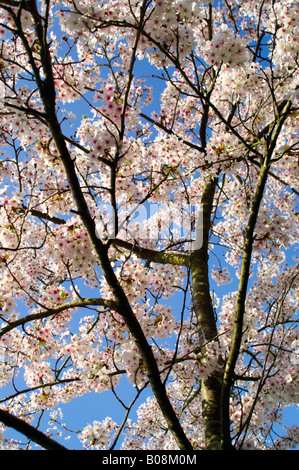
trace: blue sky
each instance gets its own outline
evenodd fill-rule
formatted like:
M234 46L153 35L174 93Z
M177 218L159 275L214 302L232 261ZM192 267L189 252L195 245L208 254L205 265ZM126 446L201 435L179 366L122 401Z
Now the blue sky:
M66 406L61 406L64 412L64 416L63 420L67 426L76 431L94 420L100 421L109 416L120 424L126 411L111 392L104 392L100 395L93 393L74 399L71 403ZM299 410L291 407L285 411L285 424L290 425L295 423L299 424ZM150 76L153 71L152 67L147 68L145 59L139 65L137 63L136 74ZM121 388L125 395L127 405L133 397L131 386L127 386L127 379L123 378ZM236 289L238 284L234 283L225 287L219 287L212 283L212 287L219 296L221 292L228 292ZM61 441L70 448L81 448L79 441L75 437L68 441ZM155 87L155 96L156 98L164 87L163 81L157 79L153 82ZM138 400L130 417L134 420L136 416L136 407L143 402L148 391L145 391ZM82 104L76 103L74 107L74 112L78 114L79 120L82 113ZM177 305L176 297L170 302L173 306ZM211 254L211 268L216 260ZM149 107L148 111L155 108L154 104L153 107ZM70 128L70 133L74 132L74 128ZM8 434L15 434L12 430Z

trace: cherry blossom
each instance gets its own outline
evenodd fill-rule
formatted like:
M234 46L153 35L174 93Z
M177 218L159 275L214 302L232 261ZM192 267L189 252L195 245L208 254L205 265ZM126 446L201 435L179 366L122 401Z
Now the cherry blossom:
M40 428L48 447L75 441L75 447L87 450L122 450L289 449L298 446L298 425L284 423L284 411L298 404L298 257L295 252L298 236L298 18L295 1L195 2L191 1L64 0L60 3L30 0L26 2L1 1L0 44L0 272L0 364L1 374L0 449L18 450L39 442L35 427ZM117 421L109 408L79 427L63 418L76 399L91 394L100 402L103 392L116 399L124 414ZM28 423L30 434L11 439L1 414L13 425L12 415Z

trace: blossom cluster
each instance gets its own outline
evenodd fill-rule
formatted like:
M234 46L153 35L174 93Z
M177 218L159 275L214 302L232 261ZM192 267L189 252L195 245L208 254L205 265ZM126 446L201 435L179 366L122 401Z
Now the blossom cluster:
M34 417L49 414L50 434L58 427L58 408L92 392L100 399L103 391L117 397L127 414L129 407L120 387L124 379L135 397L143 399L135 417L118 423L106 414L80 428L79 440L84 449L109 449L123 424L123 449L178 449L155 396L145 396L152 376L128 326L125 306L114 297L121 291L148 344L171 403L194 450L206 448L200 384L220 371L231 350L242 263L249 223L253 218L265 155L269 158L267 179L254 225L248 286L244 308L243 335L234 376L230 406L231 429L235 447L248 449L293 447L298 441L298 427L289 427L286 436L274 440L272 430L280 419L279 411L298 402L298 267L294 249L298 239L298 159L296 86L298 79L298 18L293 0L282 2L263 1L199 2L184 0L147 2L64 0L47 10L48 2L41 2L41 23L48 20L48 49L52 75L46 75L35 24L25 1L20 6L20 22L24 35L19 36L9 9L1 6L0 199L0 378L4 397L0 406L34 425ZM194 286L189 267L197 255L204 261L208 255L211 320L217 329L217 338L208 339L204 337L194 299ZM48 104L41 92L52 77L55 88L55 117L47 115ZM208 234L190 208L210 208ZM22 443L7 439L0 428L0 448L22 448ZM193 239L197 228L209 246L206 254L202 243L194 249ZM156 204L156 210L147 217L135 217L147 204ZM118 232L109 237L111 224ZM205 193L213 181L214 189Z
M248 61L249 55L244 42L240 37L235 38L233 34L233 30L225 24L220 26L220 32L211 40L207 42L206 47L205 54L205 58L209 65L218 66L222 63L227 64L232 64L236 66L239 66Z

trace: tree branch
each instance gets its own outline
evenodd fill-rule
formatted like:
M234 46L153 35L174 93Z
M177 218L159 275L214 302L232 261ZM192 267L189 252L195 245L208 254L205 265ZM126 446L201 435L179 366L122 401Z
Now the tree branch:
M235 366L238 358L243 334L243 326L247 289L250 272L251 258L254 236L254 231L268 175L269 165L268 157L266 154L264 158L264 163L261 168L257 185L250 212L249 218L245 232L245 240L244 245L240 279L238 290L234 323L231 345L225 368L222 387L221 412L222 435L223 449L227 450L231 449L230 426L229 408L230 392L234 377Z
M135 254L140 258L157 263L184 266L188 267L190 263L190 256L186 254L162 252L151 249L145 248L127 241L121 240L116 238L111 241L112 245L124 248Z
M1 329L0 333L0 337L18 326L23 325L31 321L42 319L52 316L56 315L66 310L72 309L80 307L97 306L101 306L117 311L119 307L117 303L112 300L97 298L87 298L74 301L67 302L56 307L50 308L40 312L40 313L28 315L24 317L9 323L8 325Z
M28 438L36 443L46 450L54 450L59 451L68 449L54 440L43 433L25 421L15 416L4 410L0 409L0 420L4 425L12 428L24 435Z
M44 106L46 120L61 160L63 164L73 197L77 207L77 211L87 231L91 243L97 257L104 276L114 296L118 311L123 318L144 362L152 389L165 419L181 450L192 450L192 446L185 434L169 399L164 385L161 380L159 369L152 350L123 290L116 276L108 256L108 248L97 236L95 222L90 212L77 175L74 162L70 154L56 114L55 91L49 48L42 27L41 19L38 12L35 0L28 0L35 21L37 38L40 44L40 54L45 80L41 81L40 76L36 74L36 80ZM21 29L21 23L17 22L18 32L23 42L30 60L32 62L32 55L26 39ZM17 21L14 15L13 19Z

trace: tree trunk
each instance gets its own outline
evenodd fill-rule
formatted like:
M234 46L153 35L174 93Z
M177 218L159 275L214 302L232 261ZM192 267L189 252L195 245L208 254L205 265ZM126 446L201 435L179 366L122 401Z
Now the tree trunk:
M200 232L201 242L201 246L194 250L191 256L192 291L193 305L196 316L200 347L204 349L204 345L211 341L217 339L217 329L213 306L210 291L208 257L208 249L214 196L217 183L217 179L213 177L206 185L203 192L201 203L202 217L200 226L196 229ZM217 368L211 374L208 378L201 379L201 389L202 411L204 427L206 446L206 450L220 450L221 446L221 421L220 410L222 379L222 370Z

